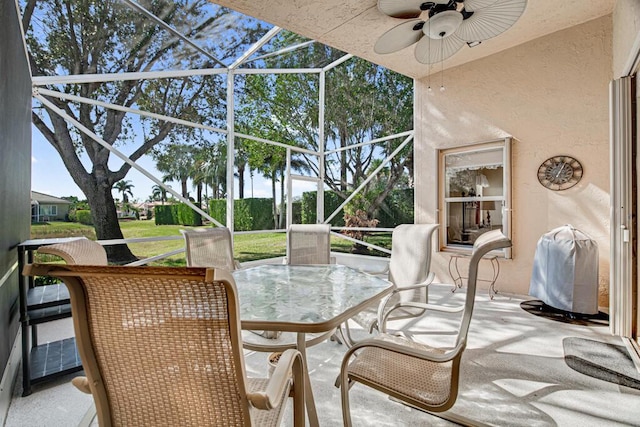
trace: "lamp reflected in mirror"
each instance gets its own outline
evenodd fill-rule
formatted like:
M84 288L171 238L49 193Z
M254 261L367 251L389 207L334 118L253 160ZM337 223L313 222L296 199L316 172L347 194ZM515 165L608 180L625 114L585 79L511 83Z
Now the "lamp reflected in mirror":
M487 211L486 212L486 219L484 222L486 227L491 227L491 220L490 211L492 211L496 209L496 202L494 201L484 201L482 202L481 203L481 210Z

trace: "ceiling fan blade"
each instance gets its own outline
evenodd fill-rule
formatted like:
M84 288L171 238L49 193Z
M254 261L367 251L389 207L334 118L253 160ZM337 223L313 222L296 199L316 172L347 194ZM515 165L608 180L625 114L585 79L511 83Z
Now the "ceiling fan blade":
M392 53L407 47L415 43L422 38L424 34L422 30L422 25L425 21L417 20L412 20L403 23L385 32L377 41L374 46L374 51L379 54L385 54Z
M463 2L465 10L470 11L476 11L480 9L488 7L496 3L498 1L496 0L464 0L464 2Z
M454 34L441 39L432 39L428 37L425 37L418 42L415 49L415 56L417 61L424 64L430 64L442 61L454 55L466 42L461 39Z
M395 18L404 18L402 19L417 18L423 12L420 7L424 0L378 0L378 8L382 13Z
M464 20L455 34L466 42L483 41L494 37L502 33L511 27L520 17L524 11L528 0L497 0L493 5L474 11L472 16Z
M433 7L433 4L448 4L450 0L378 0L378 8L382 13L395 18L410 19L419 17L424 10L420 7L424 4L428 6L429 2Z

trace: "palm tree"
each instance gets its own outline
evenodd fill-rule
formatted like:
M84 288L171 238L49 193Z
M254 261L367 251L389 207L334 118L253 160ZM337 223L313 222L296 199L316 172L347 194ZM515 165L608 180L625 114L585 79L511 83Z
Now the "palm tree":
M226 187L226 144L221 143L211 145L207 144L198 150L194 157L195 161L192 179L194 185L197 186L199 196L204 185L205 191L209 185L213 191L213 198L220 198Z
M114 188L119 192L122 194L123 206L129 202L128 196L129 196L133 197L132 188L134 188L134 186L131 182L130 180L122 180L114 184Z
M189 198L187 183L192 174L194 159L193 161L194 147L186 145L175 144L166 147L164 152L153 154L156 161L156 169L164 174L163 180L179 181L181 184L181 193L184 198Z
M151 198L154 202L159 200L164 204L167 200L167 194L166 196L167 191L162 186L158 185L154 185L152 188L152 193Z

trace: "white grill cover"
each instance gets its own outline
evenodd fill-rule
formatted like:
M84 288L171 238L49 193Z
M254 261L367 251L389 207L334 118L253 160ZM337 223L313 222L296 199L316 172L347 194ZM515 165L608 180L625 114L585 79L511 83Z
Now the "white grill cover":
M539 239L534 259L532 277L531 277L529 294L538 298L548 305L558 309L576 313L591 314L598 314L598 268L599 260L597 243L581 232L570 225L566 225L555 229L545 234Z

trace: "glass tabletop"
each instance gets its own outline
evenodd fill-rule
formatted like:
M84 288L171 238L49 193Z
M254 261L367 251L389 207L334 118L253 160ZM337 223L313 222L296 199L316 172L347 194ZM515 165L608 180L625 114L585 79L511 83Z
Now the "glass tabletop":
M268 329L299 332L322 332L337 326L344 321L371 304L375 304L394 288L391 283L378 277L340 265L307 265L301 266L279 265L264 265L252 268L238 270L233 273L236 283L240 308L240 315L243 328Z

